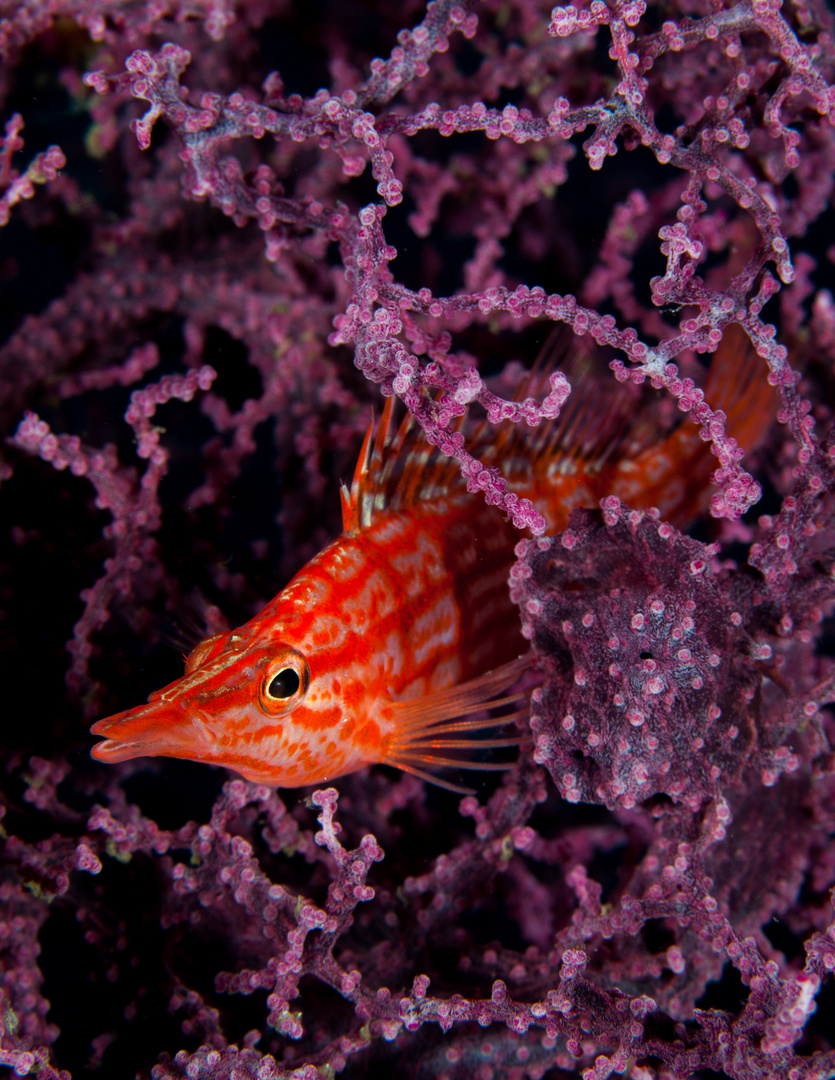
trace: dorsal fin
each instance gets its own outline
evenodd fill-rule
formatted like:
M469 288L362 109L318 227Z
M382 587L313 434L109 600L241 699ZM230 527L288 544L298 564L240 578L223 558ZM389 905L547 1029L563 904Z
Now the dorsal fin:
M546 517L548 533L564 528L570 510L576 506L595 506L604 495L615 494L636 508L659 507L666 518L682 526L703 508L710 495L710 477L717 463L695 425L675 410L660 408L658 390L615 382L594 347L560 327L549 337L531 371L521 380L514 396L518 402L530 397L542 400L549 392L551 374L562 369L573 388L558 417L530 428L525 422L494 425L484 419L469 429L467 450L485 466L499 468L514 493L532 500ZM416 420L409 413L395 429L393 396L387 400L379 425L369 425L350 489L342 487L343 524L349 536L368 528L380 512L402 510L467 490L457 463L430 444ZM776 396L762 375L762 365L741 328L728 327L709 367L704 393L711 406L728 414L727 431L749 452L767 432L776 409Z
M681 413L664 406L661 392L615 382L601 371L601 360L574 338L564 347L564 335L558 332L549 346L553 355L535 367L520 393L544 392L543 376L559 364L572 383L572 392L558 418L528 433L518 425L506 434L500 450L508 462L520 461L520 470L502 468L513 490L532 499L547 521L548 533L564 528L570 510L576 506L596 506L605 495L613 494L637 509L659 508L665 518L682 528L707 506L712 493L711 476L719 464L707 444L700 438L698 425ZM726 430L748 453L762 441L776 415L777 397L765 377L764 366L740 326L728 326L712 358L704 386L706 400L714 410L722 409L727 415Z
M642 392L631 386L616 386L591 347L561 328L550 334L533 367L520 382L513 397L518 401L531 397L541 400L549 393L552 372L563 369L573 385L572 393L558 417L532 428L522 422L493 424L485 418L471 427L467 439L467 450L485 466L499 468L512 490L531 499L553 489L553 501L562 499L564 487L581 472L598 473L610 459L638 454L659 439L658 425L635 420L647 413L638 406ZM397 428L394 421L395 397L387 398L379 424L372 419L363 442L350 489L343 484L341 490L344 531L355 536L370 526L381 512L405 510L422 502L466 492L466 482L457 463L429 443L418 423L408 412ZM465 424L466 416L457 419L458 430Z
M342 483L341 496L344 533L354 537L371 523L374 506L377 499L385 449L391 443L394 397L388 397L386 401L380 423L377 428L376 436L372 442L375 424L373 414L359 454L350 490Z
M557 328L549 337L530 373L523 379L515 395L518 401L530 396L542 401L550 389L550 378L557 369L565 373L572 391L557 417L532 428L523 423L502 425L498 432L488 425L484 437L493 441L478 455L485 464L499 466L513 493L528 498L545 517L547 533L564 529L570 511L577 506L596 507L601 496L598 490L606 474L616 462L636 457L650 449L666 436L670 426L653 406L650 389L615 382L602 355L589 342L578 338L565 328Z
M341 490L344 531L349 535L356 535L371 525L379 513L389 510L403 510L419 502L466 490L465 482L454 460L444 455L428 442L417 421L408 412L396 430L394 419L395 397L388 397L379 424L372 419L361 448L350 490L344 483Z

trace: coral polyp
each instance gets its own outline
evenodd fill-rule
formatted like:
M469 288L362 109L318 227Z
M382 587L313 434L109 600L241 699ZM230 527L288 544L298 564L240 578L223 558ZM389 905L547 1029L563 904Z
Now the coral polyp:
M821 1080L835 1072L835 804L833 614L835 23L825 0L513 2L302 5L279 0L0 0L0 423L0 656L4 665L0 981L0 1065L45 1080L108 1074L211 1080L313 1080L317 1077L494 1078ZM275 790L193 762L139 759L105 766L90 759L89 724L177 678L195 642L246 622L340 531L340 483L349 482L365 430L392 396L486 515L495 514L515 550L499 633L531 647L530 709L516 719L512 768L451 777L477 790L466 798L376 765L317 789ZM564 518L547 522L544 490L513 487L520 455L550 492L562 484ZM508 764L488 745L472 755L487 764ZM473 591L472 626L486 614Z

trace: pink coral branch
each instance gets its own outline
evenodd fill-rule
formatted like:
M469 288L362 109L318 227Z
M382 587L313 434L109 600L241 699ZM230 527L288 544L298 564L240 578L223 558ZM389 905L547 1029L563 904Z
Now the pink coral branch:
M12 158L15 152L23 148L24 142L20 135L23 125L23 118L17 113L5 124L5 135L0 141L0 229L8 223L11 210L18 202L33 198L36 183L44 185L54 181L66 164L65 156L59 146L51 146L44 152L36 155L22 174L12 167Z
M207 390L215 377L213 369L207 365L180 378L170 376L133 393L125 418L135 434L137 456L149 462L137 486L134 470L120 466L112 444L99 451L84 447L76 436L54 436L49 426L34 413L27 413L12 441L27 453L36 454L59 470L69 469L73 475L87 478L95 488L97 509L110 511L112 522L105 529L105 537L115 541L115 556L105 561L103 574L94 585L83 591L84 611L73 628L73 638L67 645L73 659L66 678L72 692L79 693L89 684L89 662L94 652L90 638L109 618L111 605L116 597L128 598L132 591L132 579L152 562L154 547L153 534L160 526L160 510L157 494L160 481L167 471L168 453L160 444L160 430L150 423L158 407L174 398L184 401L190 401L198 389ZM132 368L142 370L152 358L134 356ZM125 379L125 371L120 370L112 374L113 381Z
M833 387L835 340L830 219L835 180L835 19L823 0L733 0L719 5L590 0L560 6L443 0L402 11L391 4L289 6L276 0L38 0L0 3L0 97L13 105L0 153L0 208L4 221L0 413L5 421L0 642L7 694L20 687L2 749L3 874L0 884L0 1061L19 1073L68 1080L61 1068L208 1080L309 1080L353 1069L416 1078L691 1076L708 1070L733 1080L817 1080L832 1073L834 671L828 634L835 605ZM339 530L337 494L380 394L398 396L469 483L524 530L509 585L539 670L518 765L463 800L372 768L307 797L232 781L191 763L144 760L107 770L87 760L85 713L100 695L134 705L166 665L157 629L195 585L210 629L248 617ZM689 532L602 492L547 538L536 509L509 489L495 452L476 457L458 422L472 410L489 425L553 425L560 476L614 454L624 470L658 467L659 437L689 419L716 458L714 501ZM716 351L736 323L761 361L731 406L711 396L734 362ZM530 382L528 369L556 323L583 342L581 361ZM28 102L27 137L62 145L22 159L20 102ZM754 439L746 456L730 435L745 410ZM696 482L670 462L671 488ZM773 387L777 423L760 404ZM68 683L62 641L73 632Z

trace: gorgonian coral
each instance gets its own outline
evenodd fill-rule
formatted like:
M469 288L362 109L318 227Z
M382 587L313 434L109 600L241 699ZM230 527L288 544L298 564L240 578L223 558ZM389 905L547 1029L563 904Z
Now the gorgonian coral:
M5 667L0 1061L20 1077L107 1074L208 1078L362 1076L658 1078L713 1075L821 1080L835 1071L835 833L831 647L833 475L835 20L823 0L626 0L547 7L535 2L299 4L281 0L0 0L0 89L6 133L0 151L2 615L0 645ZM181 762L138 761L103 770L88 760L90 719L136 702L181 671L164 638L213 632L250 616L338 529L338 494L380 393L399 397L430 439L521 532L510 587L540 670L517 766L462 800L381 768L345 778L336 790L282 794ZM563 474L589 444L649 476L654 434L678 431L713 455L712 468L680 464L679 487L703 492L705 511L685 525L668 484L649 512L607 497L574 510L564 530L546 537L538 509L477 456L461 417L532 428L561 416L563 443L551 451ZM555 323L563 326L564 366L519 392Z
M759 771L764 785L773 786L782 771L797 771L801 760L788 744L817 712L816 686L806 699L793 695L779 674L787 658L779 640L781 626L810 634L820 620L821 572L832 577L831 556L816 554L813 566L798 567L793 577L793 603L779 603L746 569L715 562L720 545L706 545L684 536L654 513L627 510L615 497L607 497L601 514L575 510L567 528L550 542L524 544L514 571L514 597L522 608L524 633L533 641L546 670L553 672L545 690L536 691L531 723L538 740L536 758L548 767L564 798L629 807L660 793L695 808L735 787L750 770Z

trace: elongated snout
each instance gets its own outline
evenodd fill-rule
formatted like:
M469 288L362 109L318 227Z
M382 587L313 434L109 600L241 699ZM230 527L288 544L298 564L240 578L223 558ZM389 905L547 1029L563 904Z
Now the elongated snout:
M90 753L94 759L111 764L142 756L171 756L196 760L207 760L210 756L210 741L204 724L196 709L187 710L170 701L154 700L145 704L113 715L98 721L91 727L91 734L104 736L104 740L93 747Z

